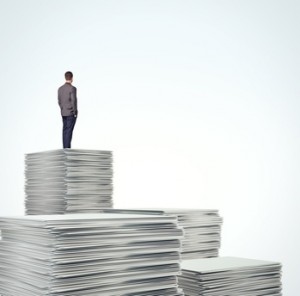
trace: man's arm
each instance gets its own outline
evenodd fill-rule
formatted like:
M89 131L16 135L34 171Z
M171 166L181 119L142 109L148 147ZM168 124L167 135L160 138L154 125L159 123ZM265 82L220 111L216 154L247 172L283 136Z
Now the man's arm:
M77 117L78 112L77 105L77 91L76 87L74 87L72 88L71 97L71 101L74 112L74 116L75 114Z
M58 88L58 104L61 108L61 100L60 95L60 91Z

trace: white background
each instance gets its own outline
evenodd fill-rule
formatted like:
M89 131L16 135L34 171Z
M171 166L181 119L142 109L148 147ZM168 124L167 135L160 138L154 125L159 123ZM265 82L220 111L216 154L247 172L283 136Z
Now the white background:
M186 0L182 1L170 0L107 0L87 1L29 0L25 1L1 0L0 19L1 54L0 59L0 124L1 154L0 215L15 215L24 213L24 153L61 148L61 121L57 100L57 88L64 83L64 71L71 70L74 74L74 84L78 89L79 117L74 131L73 148L104 149L114 151L114 207L160 207L217 208L224 218L221 254L279 261L283 263L284 296L298 295L299 259L300 240L299 235L300 120L299 113L299 52L300 10L299 1L285 0Z

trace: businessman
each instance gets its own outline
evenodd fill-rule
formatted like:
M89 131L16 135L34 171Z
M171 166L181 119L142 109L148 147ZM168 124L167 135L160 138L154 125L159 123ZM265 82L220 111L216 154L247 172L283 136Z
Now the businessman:
M73 73L69 71L65 73L65 80L66 80L65 84L61 86L58 90L58 103L61 110L61 114L63 122L63 148L71 148L71 144L73 131L76 121L78 113L77 104L77 88L72 85L73 79Z

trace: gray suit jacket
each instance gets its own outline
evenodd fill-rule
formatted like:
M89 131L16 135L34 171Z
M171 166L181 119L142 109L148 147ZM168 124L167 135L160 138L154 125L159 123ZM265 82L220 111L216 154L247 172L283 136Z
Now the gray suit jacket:
M63 116L67 116L76 115L76 117L78 113L77 106L77 89L69 83L65 83L65 84L61 86L58 90L58 103L61 109L61 115Z

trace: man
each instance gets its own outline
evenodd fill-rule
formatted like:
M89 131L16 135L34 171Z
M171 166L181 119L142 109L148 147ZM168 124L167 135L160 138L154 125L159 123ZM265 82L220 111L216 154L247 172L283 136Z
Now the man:
M65 73L65 80L66 80L65 84L61 86L58 90L58 103L60 107L63 121L63 148L71 148L71 143L73 131L76 121L78 113L77 106L77 88L72 85L73 79L73 73L69 71Z

